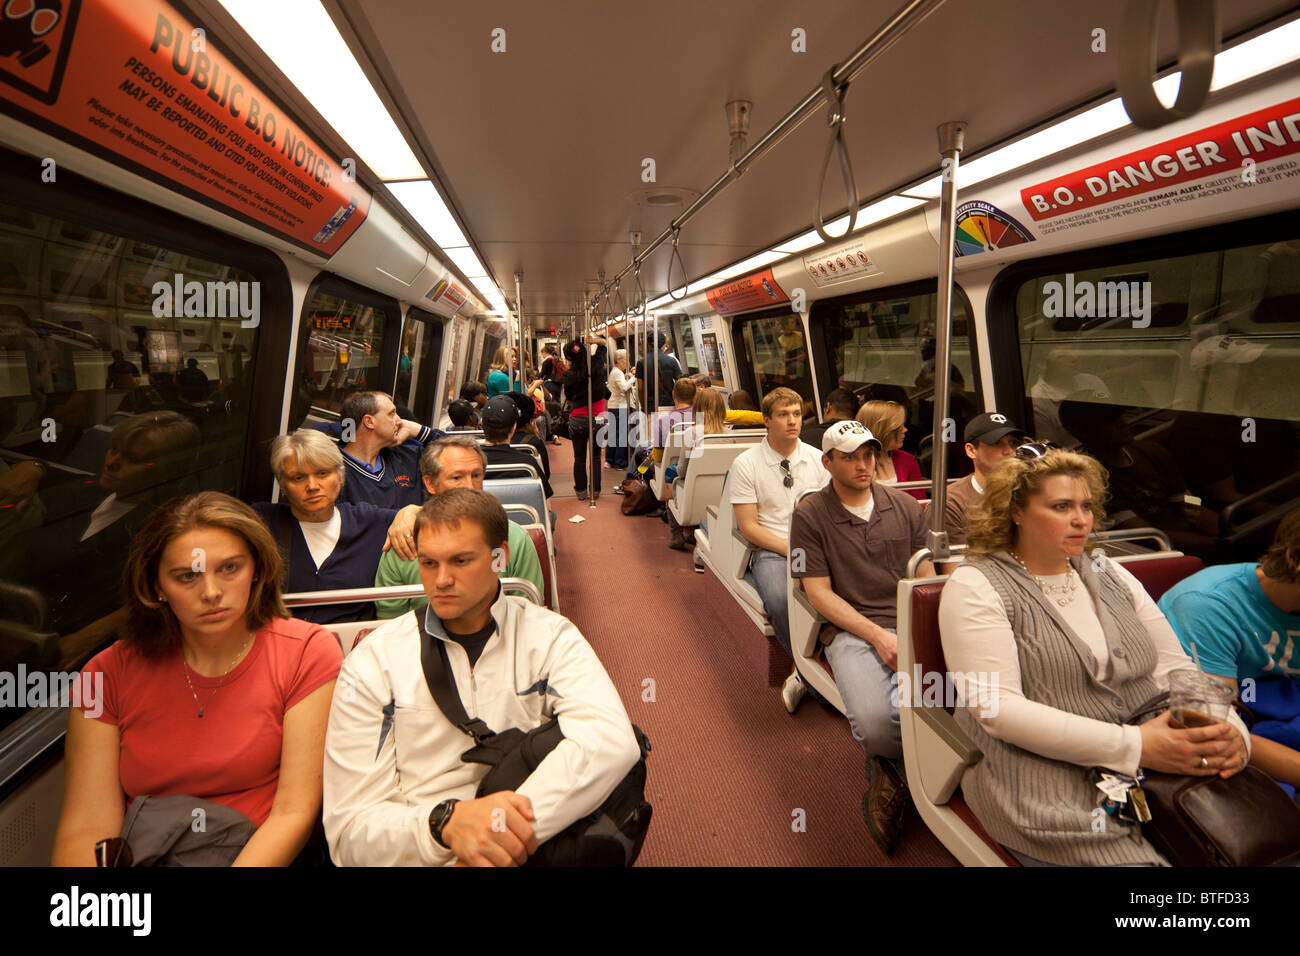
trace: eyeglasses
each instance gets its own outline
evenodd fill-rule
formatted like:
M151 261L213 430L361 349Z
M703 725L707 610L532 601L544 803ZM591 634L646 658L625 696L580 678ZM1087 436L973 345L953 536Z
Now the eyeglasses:
M785 474L782 481L785 488L793 488L794 480L790 471L790 463L788 459L784 459L779 463Z
M1028 442L1016 448L1014 454L1016 458L1029 461L1045 457L1050 451L1057 450L1061 447L1050 441L1042 441L1040 442Z
M94 849L96 867L133 867L133 855L127 842L120 838L109 838L96 842Z

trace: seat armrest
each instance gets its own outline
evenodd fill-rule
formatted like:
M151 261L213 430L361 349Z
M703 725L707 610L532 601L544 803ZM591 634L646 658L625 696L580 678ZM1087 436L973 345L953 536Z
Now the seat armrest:
M718 519L719 514L717 506L710 505L706 507L706 514L711 521L715 523Z
M972 766L982 759L982 753L970 740L957 724L953 716L941 707L922 706L913 708L915 714L966 766Z
M796 601L813 619L818 624L828 623L828 619L817 610L804 590L800 587L796 581L792 589L792 593Z

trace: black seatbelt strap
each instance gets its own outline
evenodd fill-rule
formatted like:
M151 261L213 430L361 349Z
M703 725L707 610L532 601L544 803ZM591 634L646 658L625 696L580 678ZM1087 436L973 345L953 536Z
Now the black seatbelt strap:
M480 718L470 718L455 687L445 643L429 634L424 622L425 608L414 611L421 638L421 663L427 685L438 707L449 720L477 743L496 735Z

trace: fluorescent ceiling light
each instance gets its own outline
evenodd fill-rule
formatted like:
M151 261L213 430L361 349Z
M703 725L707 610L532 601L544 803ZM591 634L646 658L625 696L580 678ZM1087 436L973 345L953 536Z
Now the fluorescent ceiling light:
M472 249L466 246L457 248L443 248L444 252L467 278L472 277L485 277L488 273Z
M438 246L445 250L458 247L465 247L469 244L431 181L427 179L386 183L387 187L398 201Z
M275 0L220 0L224 7L353 150L382 179L417 179L426 174L329 17L318 0L301 0L292 4Z
M784 257L782 253L770 250L766 250L724 269L720 270L709 276L696 281L695 285L704 286L710 286L730 278L746 273Z
M1127 126L1131 122L1118 96L1099 105L958 167L958 188L964 189ZM1216 58L1211 91L1217 91L1300 58L1300 20L1296 20L1221 52ZM1174 72L1153 83L1153 89L1161 103L1169 108L1175 102L1181 81L1181 72ZM905 195L934 199L941 195L941 178L936 177L904 191Z

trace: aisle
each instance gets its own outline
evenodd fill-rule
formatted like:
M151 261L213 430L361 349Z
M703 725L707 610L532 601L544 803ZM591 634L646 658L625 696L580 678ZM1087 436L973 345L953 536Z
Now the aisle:
M595 648L620 693L631 719L646 731L654 749L648 761L648 790L655 817L639 863L648 865L956 865L912 811L899 850L886 859L870 839L860 813L865 761L842 715L806 699L793 717L784 711L777 688L766 687L767 643L712 574L694 572L690 555L666 548L667 526L658 519L621 516L618 496L607 493L619 474L604 472L605 489L595 509L558 490L572 488L570 443L550 447L557 534L561 608ZM581 525L568 523L575 514L586 519Z

